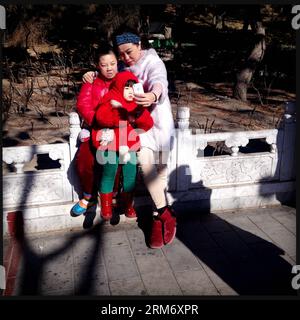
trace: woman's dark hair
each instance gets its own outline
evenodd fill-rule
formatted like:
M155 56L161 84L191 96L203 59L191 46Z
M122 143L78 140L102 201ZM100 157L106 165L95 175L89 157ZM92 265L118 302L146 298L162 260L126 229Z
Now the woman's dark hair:
M122 24L114 31L111 38L114 48L116 52L118 47L116 43L116 36L121 35L124 33L132 33L136 35L140 36L139 32L135 29L125 24ZM147 49L151 47L149 42L148 41L147 37L143 36L141 36L141 48L143 49Z
M98 48L96 49L94 58L95 57L94 61L98 66L99 60L100 58L105 55L110 54L114 54L117 58L117 55L115 49L107 42L103 42L101 43L100 43Z
M138 83L134 80L129 79L129 81L128 79L124 86L125 87L131 87L134 85L132 84Z

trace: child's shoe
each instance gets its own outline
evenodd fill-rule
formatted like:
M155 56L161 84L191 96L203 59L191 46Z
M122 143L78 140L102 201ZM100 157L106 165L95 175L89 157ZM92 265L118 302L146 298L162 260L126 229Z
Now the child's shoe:
M124 210L125 216L129 218L136 218L136 212L134 208L133 207L133 193L131 192L122 192L121 195L121 209Z
M89 208L95 205L96 205L96 201L92 200L88 200L82 199L76 203L72 208L71 211L72 215L77 216L78 216L85 213L88 209Z
M154 248L156 249L160 248L164 245L163 236L163 231L162 222L157 215L153 217L152 225L149 242L149 246L154 249Z
M100 193L100 199L101 213L100 211L101 217L105 220L110 220L112 217L112 204L113 192L109 193Z

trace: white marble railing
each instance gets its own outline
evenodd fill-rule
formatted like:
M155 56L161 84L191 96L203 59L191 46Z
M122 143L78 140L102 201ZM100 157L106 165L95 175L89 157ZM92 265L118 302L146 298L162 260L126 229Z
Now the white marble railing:
M72 187L69 181L68 172L70 165L70 149L68 143L57 144L39 145L3 148L3 161L7 164L11 165L13 171L3 175L3 202L4 208L16 208L33 205L42 205L56 203L62 203L73 200ZM59 161L60 168L35 171L24 171L25 164L31 161L35 155L40 155L43 154L48 154L50 159Z
M200 133L192 134L192 131L188 129L189 123L189 111L187 107L180 108L177 114L178 124L177 138L176 163L170 171L177 170L176 187L173 182L172 190L188 190L191 186L196 187L197 185L210 186L214 186L230 184L249 183L265 180L276 180L285 181L295 179L294 161L295 147L295 132L296 128L295 115L295 104L289 102L286 106L286 113L280 129L261 130L253 131L225 132L211 133L206 134ZM259 152L243 154L239 152L240 147L246 147L251 139L263 139L269 146L269 152ZM230 155L208 157L204 157L204 150L211 142L222 142L231 151ZM185 170L178 170L181 166Z
M234 201L228 200L228 207L237 205L233 202L244 197L250 197L250 202L257 193L263 193L268 195L280 192L294 192L295 186L295 147L296 119L295 115L296 105L292 103L287 103L285 116L279 129L251 131L211 133L206 134L200 133L193 134L189 129L189 109L185 107L178 108L177 117L178 128L176 134L174 147L170 154L169 165L169 179L168 194L170 201L174 201L174 194L183 201L201 200L208 197L211 203L218 200L223 205L217 205L216 208L223 208L224 199L235 199ZM14 172L5 173L3 177L3 206L6 211L22 207L47 206L55 206L68 203L68 207L78 199L78 182L74 168L73 160L78 146L77 136L80 130L80 120L77 113L71 113L69 117L70 129L70 138L69 143L20 147L13 147L3 148L3 162L12 167ZM36 154L49 154L50 159L59 161L61 168L24 172L24 165L30 161ZM240 153L240 147L245 147L251 139L264 139L270 147L267 152ZM203 152L207 145L215 142L222 142L230 151L230 155L211 156L206 157ZM263 203L258 201L249 203L250 206L255 206ZM245 202L240 202L246 206Z

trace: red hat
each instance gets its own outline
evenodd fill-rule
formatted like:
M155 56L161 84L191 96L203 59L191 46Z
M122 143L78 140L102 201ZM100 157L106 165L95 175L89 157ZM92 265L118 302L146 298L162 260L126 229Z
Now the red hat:
M133 101L126 101L123 96L124 88L127 81L130 80L136 81L137 83L139 82L137 77L131 72L127 71L122 71L124 72L119 72L115 77L110 86L110 90L109 91L103 98L103 102L106 102L111 100L115 100L121 103L123 108L124 108L129 112L134 110L137 106L137 104Z

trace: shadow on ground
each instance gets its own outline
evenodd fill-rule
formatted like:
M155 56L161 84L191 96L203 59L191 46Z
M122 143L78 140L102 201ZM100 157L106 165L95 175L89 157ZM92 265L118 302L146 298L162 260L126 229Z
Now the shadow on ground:
M240 295L295 295L295 291L291 288L291 265L281 256L285 253L281 248L255 234L240 228L219 217L219 216L211 212L210 201L212 190L203 186L200 180L204 192L209 195L206 199L199 202L199 207L195 201L192 205L186 202L181 202L177 198L173 204L173 206L177 213L177 238L199 258L202 264L206 265L210 269L228 285ZM192 184L190 180L190 188L192 188Z

